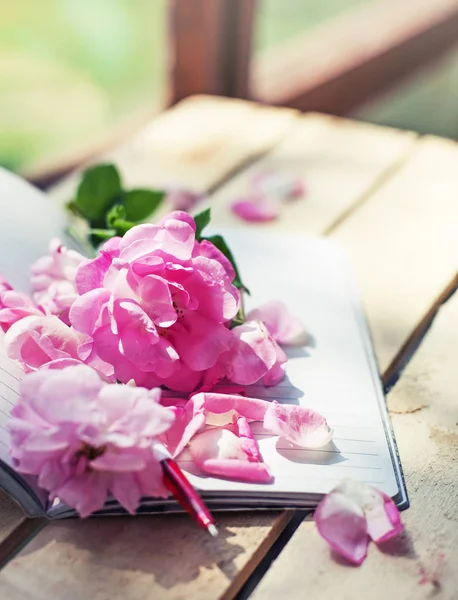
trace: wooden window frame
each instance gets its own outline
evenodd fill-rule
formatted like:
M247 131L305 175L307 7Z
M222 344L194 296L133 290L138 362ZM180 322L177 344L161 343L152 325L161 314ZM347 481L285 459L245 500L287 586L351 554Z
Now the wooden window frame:
M194 94L211 94L253 100L267 104L292 107L303 111L312 110L344 115L391 88L418 70L427 66L458 45L458 0L376 0L328 22L311 33L294 39L256 57L252 56L256 14L261 0L169 0L169 57L168 106ZM44 188L86 161L94 154L108 149L138 128L138 124L121 133L115 132L85 153L74 154L57 163L24 176Z
M172 62L170 103L174 103L192 94L205 93L249 99L273 105L288 106L304 111L311 110L344 115L435 61L458 44L458 0L378 0L354 9L318 28L315 32L296 38L255 58L251 57L256 11L260 0L175 0L172 4L171 23Z

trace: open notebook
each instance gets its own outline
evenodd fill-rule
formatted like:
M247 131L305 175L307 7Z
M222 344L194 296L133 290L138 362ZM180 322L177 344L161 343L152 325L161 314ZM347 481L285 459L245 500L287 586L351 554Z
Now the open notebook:
M285 379L275 387L251 386L245 390L251 396L293 403L301 403L322 413L334 431L333 442L318 450L299 449L263 431L261 423L252 424L263 457L272 469L275 479L272 484L243 483L201 476L185 451L177 461L203 495L211 509L311 508L343 478L350 477L374 484L395 499L400 509L408 507L408 499L364 315L356 297L343 253L337 245L326 239L282 235L246 229L221 231L227 239L252 293L247 302L247 310L267 300L278 299L286 302L291 311L301 316L310 334L309 346L289 350ZM47 252L48 239L53 235L62 236L66 216L41 193L10 174L0 171L0 195L3 213L0 228L0 272L15 286L27 292L28 268L33 259ZM18 501L30 515L46 514L51 517L71 516L74 512L58 501L48 507L45 494L16 474L8 454L8 433L6 427L9 411L16 400L21 369L11 363L3 354L0 358L0 485ZM180 510L175 502L145 498L138 512L162 512ZM115 514L123 512L115 501L108 501L101 514Z

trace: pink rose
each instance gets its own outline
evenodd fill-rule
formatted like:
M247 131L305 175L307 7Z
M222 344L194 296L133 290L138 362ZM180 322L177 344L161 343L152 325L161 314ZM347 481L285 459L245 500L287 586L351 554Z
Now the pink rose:
M80 264L76 276L76 284L80 296L71 307L70 320L74 328L90 337L93 354L114 366L116 377L124 383L133 378L137 385L153 386L162 385L182 391L189 391L198 386L206 370L214 366L221 355L231 348L236 339L228 326L239 310L240 294L232 283L234 273L229 261L209 242L198 243L195 239L195 222L187 213L177 211L166 216L155 225L147 224L134 227L122 238L113 239L103 246L98 258Z
M29 296L23 293L14 290L4 278L0 274L0 328L6 332L13 324L27 316L43 316L45 313L43 307L37 307Z
M74 250L69 250L55 237L50 243L50 254L37 260L31 267L32 274L31 283L34 294L34 299L37 304L45 306L50 313L56 315L68 324L68 313L71 305L77 296L75 284L75 277L78 266L85 260L83 256Z
M210 389L218 382L225 378L234 383L241 385L249 385L259 382L267 386L276 385L284 376L284 365L287 360L287 356L269 333L262 321L247 321L241 325L235 327L230 331L234 337L234 341L230 349L221 355L214 367L207 371L203 383L203 390Z
M27 371L33 371L54 360L78 358L77 348L85 337L80 334L65 324L55 316L45 316L27 316L14 323L5 334L4 345L7 356L12 359L19 361Z
M163 484L161 466L154 457L153 446L159 436L169 428L174 419L173 412L159 404L160 391L104 383L90 366L81 365L60 370L44 370L28 375L22 383L20 401L12 410L12 419L9 424L12 441L12 455L20 472L38 476L38 485L50 493L51 501L56 498L75 508L83 518L103 506L108 494L112 494L129 512L134 513L142 496L166 497L168 493Z

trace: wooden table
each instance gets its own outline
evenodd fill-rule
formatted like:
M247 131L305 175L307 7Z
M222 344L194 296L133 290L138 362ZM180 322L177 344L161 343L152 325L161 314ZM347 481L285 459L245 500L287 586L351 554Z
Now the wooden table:
M231 199L245 191L250 176L261 168L290 170L305 177L310 192L306 199L286 205L278 222L263 226L272 230L328 235L339 241L349 253L363 299L384 384L393 387L387 397L411 499L411 509L402 515L407 529L401 540L379 549L372 545L366 562L359 570L333 560L311 521L294 512L218 514L219 538L213 539L199 530L185 515L114 519L75 520L46 524L39 520L25 520L20 510L5 496L0 496L0 557L6 564L0 574L0 598L36 600L125 599L205 599L245 597L259 580L251 598L257 600L309 598L350 599L458 597L458 461L458 295L453 295L458 283L458 145L453 142L315 114L301 115L291 110L266 108L240 101L197 97L185 101L156 119L146 130L107 158L117 161L128 184L160 186L174 181L209 194L215 224L236 223L228 208ZM69 198L75 185L74 177L52 191L57 201ZM280 551L279 557L265 574L267 562Z

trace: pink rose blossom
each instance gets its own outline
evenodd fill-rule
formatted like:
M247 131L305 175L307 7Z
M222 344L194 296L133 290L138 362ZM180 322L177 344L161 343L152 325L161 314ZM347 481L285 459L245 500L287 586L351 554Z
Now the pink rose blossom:
M5 333L15 323L25 317L32 316L44 316L45 310L41 307L36 306L30 297L23 293L14 290L4 278L0 276L0 327Z
M247 320L258 320L263 322L271 336L278 344L294 346L303 345L307 342L308 335L300 319L290 313L286 305L280 301L270 301L254 309L247 314Z
M315 511L315 520L319 533L330 545L332 549L354 564L360 565L366 558L369 538L377 543L385 541L399 534L403 529L398 509L390 498L379 490L368 484L348 479L343 481L322 500Z
M286 355L271 336L261 321L247 321L241 325L234 327L231 331L235 339L231 347L226 353L222 354L214 367L207 372L204 381L204 386L210 387L219 381L225 378L234 383L242 385L249 385L259 382L269 386L277 384L284 376L284 365L287 359Z
M55 316L27 316L14 323L5 334L4 345L7 356L12 359L19 361L27 371L33 371L51 361L61 359L74 359L78 358L77 350L84 337L68 326Z
M81 365L60 370L44 370L28 375L22 383L20 401L12 410L12 419L9 425L12 438L12 455L20 472L38 476L38 485L50 493L50 500L57 498L76 509L84 517L103 507L108 494L113 495L129 512L134 513L142 496L166 497L168 493L162 482L162 469L154 456L152 447L158 437L169 428L173 420L173 412L159 404L161 391L104 383L90 366Z
M226 369L226 359L237 358L239 351L230 352L233 347L240 346L239 328L230 330L228 326L239 310L240 294L232 283L235 274L231 264L223 254L208 241L196 242L195 237L195 222L186 212L173 212L154 225L147 224L134 227L122 238L113 239L103 246L98 258L81 263L76 275L76 286L80 295L70 308L70 322L76 330L88 336L88 340L79 351L80 358L85 361L88 354L112 365L118 380L126 382L133 378L137 385L149 387L163 385L174 390L186 392L194 390L202 384L208 371L214 369L221 357L225 356L224 370L234 373L238 368ZM267 334L256 337L253 353L262 355L261 362L251 380L259 380L279 361L274 344Z
M50 255L44 256L37 260L31 267L32 274L31 283L34 294L34 299L37 304L45 306L50 313L58 316L68 325L68 313L71 305L77 296L75 284L75 277L78 266L85 260L83 256L74 250L68 250L58 239L53 238L50 243Z

